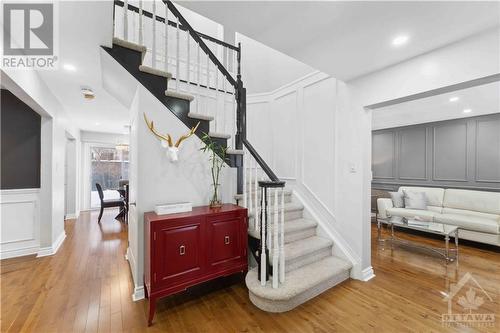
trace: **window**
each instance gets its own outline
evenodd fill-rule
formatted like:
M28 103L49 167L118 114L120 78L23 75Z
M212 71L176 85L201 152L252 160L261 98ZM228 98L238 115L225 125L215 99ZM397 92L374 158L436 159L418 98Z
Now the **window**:
M92 208L100 206L100 201L95 183L98 183L102 186L104 194L104 199L110 199L119 198L119 194L116 190L119 186L119 180L128 180L129 162L129 154L128 150L105 147L91 147L91 206Z

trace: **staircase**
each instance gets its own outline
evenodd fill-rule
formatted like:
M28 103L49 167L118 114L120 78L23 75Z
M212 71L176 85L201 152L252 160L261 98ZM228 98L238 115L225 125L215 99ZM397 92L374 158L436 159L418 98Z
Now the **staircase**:
M275 312L288 311L349 278L351 263L333 255L333 241L318 235L318 222L310 218L302 205L293 195L293 191L285 187L285 183L278 178L246 138L246 92L240 75L241 45L234 46L194 30L171 1L164 0L161 6L154 2L150 11L143 9L143 1L139 1L138 7L131 5L126 1L115 0L113 47L103 47L108 53L189 128L198 127L194 134L201 138L206 132L219 146L228 147L226 163L237 170L237 192L235 199L237 203L249 209L249 247L258 264L247 273L245 280L252 303L264 311Z

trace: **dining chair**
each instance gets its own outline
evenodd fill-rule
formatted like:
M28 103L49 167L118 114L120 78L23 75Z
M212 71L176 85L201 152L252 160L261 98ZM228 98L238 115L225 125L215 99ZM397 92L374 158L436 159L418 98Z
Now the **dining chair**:
M104 200L104 196L102 188L100 184L96 182L96 187L98 192L101 204L100 211L98 218L98 223L100 223L103 213L104 208L117 207L121 207L119 208L124 209L125 203L124 198Z

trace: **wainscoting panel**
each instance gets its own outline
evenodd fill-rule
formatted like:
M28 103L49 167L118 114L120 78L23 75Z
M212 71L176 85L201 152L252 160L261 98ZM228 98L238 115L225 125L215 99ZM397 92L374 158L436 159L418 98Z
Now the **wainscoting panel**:
M335 91L336 80L329 78L309 85L304 87L302 108L303 116L302 125L304 133L316 133L313 135L303 135L302 146L301 166L302 173L301 178L303 183L330 212L334 212L334 194L332 190L334 186L335 152L333 143L335 142L335 132L331 129L335 128L335 96L330 92Z
M467 181L467 125L466 121L455 122L437 125L433 127L433 180L442 181Z
M395 164L396 158L395 154L396 136L396 132L390 131L381 131L373 133L372 144L372 155L373 157L372 164L373 179L395 179Z
M500 119L496 121L477 120L476 125L476 173L475 178L476 182L500 182L500 167L491 167L500 165Z
M1 221L0 258L3 259L37 253L40 247L39 230L39 189L24 189L22 190L2 190L0 196Z
M426 128L422 127L418 127L399 132L399 149L398 160L400 168L399 171L399 178L409 180L427 180L427 173L426 169L427 165L426 161L427 157L426 152L427 139Z
M276 173L285 178L292 179L296 178L296 162L297 140L297 128L296 124L297 96L297 92L293 91L276 98L273 104L272 120L273 130L273 146L275 150L273 153L273 162Z
M500 191L500 113L495 114L394 128L372 131L372 167L373 175L372 188L388 190L395 190L402 185L446 187L496 191Z

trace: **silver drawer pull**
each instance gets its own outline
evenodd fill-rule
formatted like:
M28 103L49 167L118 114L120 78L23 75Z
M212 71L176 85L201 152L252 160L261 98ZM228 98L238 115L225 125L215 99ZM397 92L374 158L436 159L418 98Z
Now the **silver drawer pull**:
M226 245L230 243L230 239L229 236L225 236L224 238L224 242Z
M185 253L185 246L183 245L181 245L179 249L179 253L180 255L184 255Z

